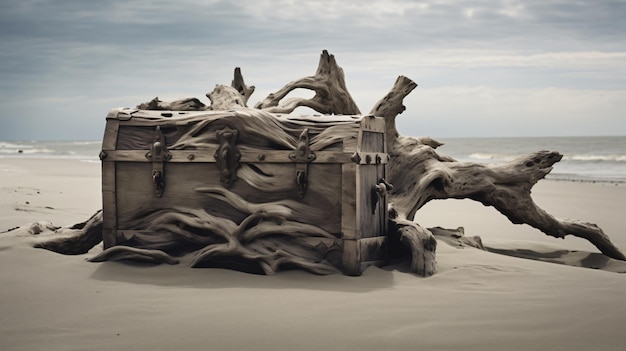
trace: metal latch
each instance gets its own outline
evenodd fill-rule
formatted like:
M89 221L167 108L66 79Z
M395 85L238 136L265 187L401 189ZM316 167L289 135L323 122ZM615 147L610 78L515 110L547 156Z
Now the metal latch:
M289 158L296 163L296 170L295 175L297 188L296 189L297 197L302 198L305 196L308 185L308 164L316 159L316 155L310 150L310 143L308 133L308 128L305 128L300 135L298 143L294 152L289 155Z
M164 163L170 160L172 156L165 145L165 140L163 135L159 126L157 126L155 132L152 144L149 151L145 155L148 160L152 162L152 180L154 187L156 197L161 197L165 188L165 184Z
M372 215L376 210L379 199L387 195L387 192L392 190L393 186L383 178L381 178L378 183L372 187L371 192Z
M237 170L240 166L241 153L237 147L236 143L239 134L238 130L227 127L216 132L219 146L214 156L220 172L220 181L226 188L230 187L237 178Z

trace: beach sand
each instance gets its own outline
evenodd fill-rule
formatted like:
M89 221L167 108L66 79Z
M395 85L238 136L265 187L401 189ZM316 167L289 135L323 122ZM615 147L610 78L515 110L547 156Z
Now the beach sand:
M467 236L480 235L486 245L507 252L524 252L532 258L560 256L566 264L557 264L487 252L469 247L459 248L440 242L437 250L438 274L425 279L406 272L406 266L368 268L360 278L340 275L318 276L300 271L282 272L273 276L261 276L220 269L192 269L179 264L154 266L115 262L91 263L84 260L102 250L100 244L85 255L67 256L31 247L33 240L20 229L0 233L0 350L396 350L626 350L626 275L612 272L626 269L622 264L607 260L600 269L573 267L577 262L590 267L600 263L587 254L598 250L579 238L553 239L525 225L514 225L494 210L470 201L447 200L430 203L416 214L416 221L424 226L464 227ZM64 226L84 221L101 208L100 164L68 160L0 158L0 232L41 220ZM616 185L542 181L533 189L534 200L557 217L580 219L598 224L622 250L626 252L626 233L623 228L626 199L626 187Z

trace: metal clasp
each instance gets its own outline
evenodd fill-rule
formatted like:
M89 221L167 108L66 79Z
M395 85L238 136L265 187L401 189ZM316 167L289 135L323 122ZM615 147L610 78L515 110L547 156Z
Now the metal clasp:
M154 187L156 197L162 197L165 187L165 182L164 163L170 160L172 156L165 145L165 138L161 131L160 126L157 126L155 132L152 144L149 151L145 155L148 160L152 162L152 180Z
M388 182L383 178L381 178L378 183L372 187L371 192L372 215L376 210L379 199L387 195L387 192L393 190L393 185Z
M220 181L226 188L230 187L237 178L237 170L240 166L241 153L240 152L236 145L239 133L237 130L227 127L216 132L217 138L219 143L219 147L214 155L218 167L220 172Z
M308 134L308 128L305 128L300 135L298 143L294 152L289 155L289 158L296 163L296 172L295 174L297 187L296 191L298 198L302 198L305 196L308 185L308 164L316 159L316 155L310 150L310 142Z

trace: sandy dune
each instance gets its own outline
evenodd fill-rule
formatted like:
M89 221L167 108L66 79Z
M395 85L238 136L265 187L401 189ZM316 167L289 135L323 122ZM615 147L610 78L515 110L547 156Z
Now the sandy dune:
M492 209L467 201L446 200L429 204L417 213L416 220L425 226L464 227L467 236L480 235L488 252L461 244L453 238L441 239L437 250L438 274L423 279L406 272L404 265L368 269L362 277L318 276L298 271L283 272L274 276L260 276L219 269L189 269L183 260L179 265L149 265L114 262L92 263L84 261L101 250L99 246L83 256L66 256L30 247L35 239L19 229L0 233L0 350L431 350L626 350L626 305L623 301L626 284L625 265L598 254L596 248L577 238L553 239L529 227L513 225ZM38 221L50 221L59 226L83 221L100 208L100 164L68 160L0 159L0 232ZM535 188L534 199L552 214L598 223L621 249L626 252L626 236L622 222L626 207L626 186L541 181Z

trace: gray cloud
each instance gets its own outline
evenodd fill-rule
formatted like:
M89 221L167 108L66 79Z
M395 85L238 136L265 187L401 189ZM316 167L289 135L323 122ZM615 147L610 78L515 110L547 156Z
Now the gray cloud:
M529 101L517 89L541 89L556 87L565 96L572 96L571 89L624 90L626 85L626 25L623 20L626 10L625 1L578 2L550 0L416 1L272 1L268 0L230 1L156 1L138 0L68 1L24 0L5 5L0 15L0 39L5 49L0 52L0 101L10 116L21 115L19 121L0 116L0 140L42 138L99 139L106 110L121 105L130 106L158 95L163 98L202 96L217 83L229 83L234 66L241 66L247 81L258 86L253 101L278 88L288 81L314 72L318 53L325 48L335 54L346 72L347 84L362 110L366 110L388 90L397 75L404 74L417 81L421 86L407 101L408 111L420 111L425 102L420 100L420 93L433 98L465 87L480 86L521 94L510 102L523 105ZM460 95L453 94L439 109L428 107L429 114L441 116L443 126L433 126L431 130L445 130L443 118L452 126L461 111L451 108ZM621 113L607 108L608 121L617 124L614 130L626 135L626 126L617 116ZM469 114L473 105L463 99L464 112ZM475 108L489 115L482 104ZM595 107L598 100L584 100ZM626 107L612 102L613 109ZM470 127L463 132L476 133ZM506 130L492 130L496 135Z

